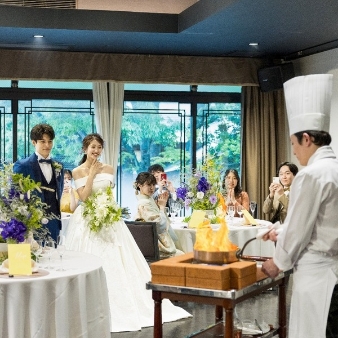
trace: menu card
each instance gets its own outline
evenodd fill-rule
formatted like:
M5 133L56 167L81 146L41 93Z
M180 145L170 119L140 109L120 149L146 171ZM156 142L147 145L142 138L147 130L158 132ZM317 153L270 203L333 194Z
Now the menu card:
M31 253L30 244L8 244L8 251L9 271L9 275L32 275L31 257Z
M204 222L204 220L206 212L205 210L194 210L191 216L191 218L188 225L189 228L198 228L199 225Z

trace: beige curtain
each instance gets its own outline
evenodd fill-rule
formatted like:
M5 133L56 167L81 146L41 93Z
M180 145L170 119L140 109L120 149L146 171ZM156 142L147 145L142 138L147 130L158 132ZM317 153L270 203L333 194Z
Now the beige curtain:
M124 96L124 83L100 82L95 82L93 85L93 96L95 115L96 127L98 132L103 138L105 140L104 149L102 156L102 161L113 166L114 170L114 176L116 179L119 152L121 131Z
M262 205L268 194L268 187L276 173L276 169L281 162L287 160L287 150L288 144L286 136L286 130L287 126L286 119L286 114L284 98L284 90L280 90L266 93L261 92L259 87L248 87L243 87L243 92L242 113L243 119L242 123L243 127L242 133L242 185L244 190L248 192L250 200L258 202L258 217L262 219L268 219L262 212Z

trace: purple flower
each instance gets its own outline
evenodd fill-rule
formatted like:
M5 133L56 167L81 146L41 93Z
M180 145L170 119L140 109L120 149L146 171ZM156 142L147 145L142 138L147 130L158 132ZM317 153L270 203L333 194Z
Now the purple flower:
M198 183L197 187L197 191L200 192L206 193L210 188L210 184L207 181L205 177L201 177Z
M1 237L6 240L7 239L12 239L18 242L18 243L23 242L25 238L24 236L26 232L27 228L26 227L22 222L13 218L8 222L3 222L5 221L0 222L1 233Z
M209 198L209 200L212 204L216 204L217 201L217 197L215 195L211 195Z
M188 208L189 208L190 205L192 201L190 200L192 199L187 198L185 201L185 207Z
M186 196L188 192L188 189L185 187L179 187L176 191L177 197L183 199L181 200L185 200Z

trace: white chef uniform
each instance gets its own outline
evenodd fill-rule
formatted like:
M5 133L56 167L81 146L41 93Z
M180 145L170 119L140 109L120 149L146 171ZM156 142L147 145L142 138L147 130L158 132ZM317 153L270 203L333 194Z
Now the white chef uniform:
M294 179L289 197L289 209L284 225L284 230L278 237L274 261L277 266L282 270L294 269L292 294L289 327L289 338L325 338L326 323L333 289L338 280L338 161L330 146L322 146L310 158L306 167L299 172ZM290 131L291 135L297 132L307 130L329 131L329 122L332 81L332 75L311 75L292 79L284 84Z

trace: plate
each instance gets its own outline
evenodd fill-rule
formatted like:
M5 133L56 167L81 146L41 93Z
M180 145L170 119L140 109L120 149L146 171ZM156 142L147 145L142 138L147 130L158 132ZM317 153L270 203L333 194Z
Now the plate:
M257 221L258 225L263 226L268 226L273 224L269 221L257 219L254 219Z

